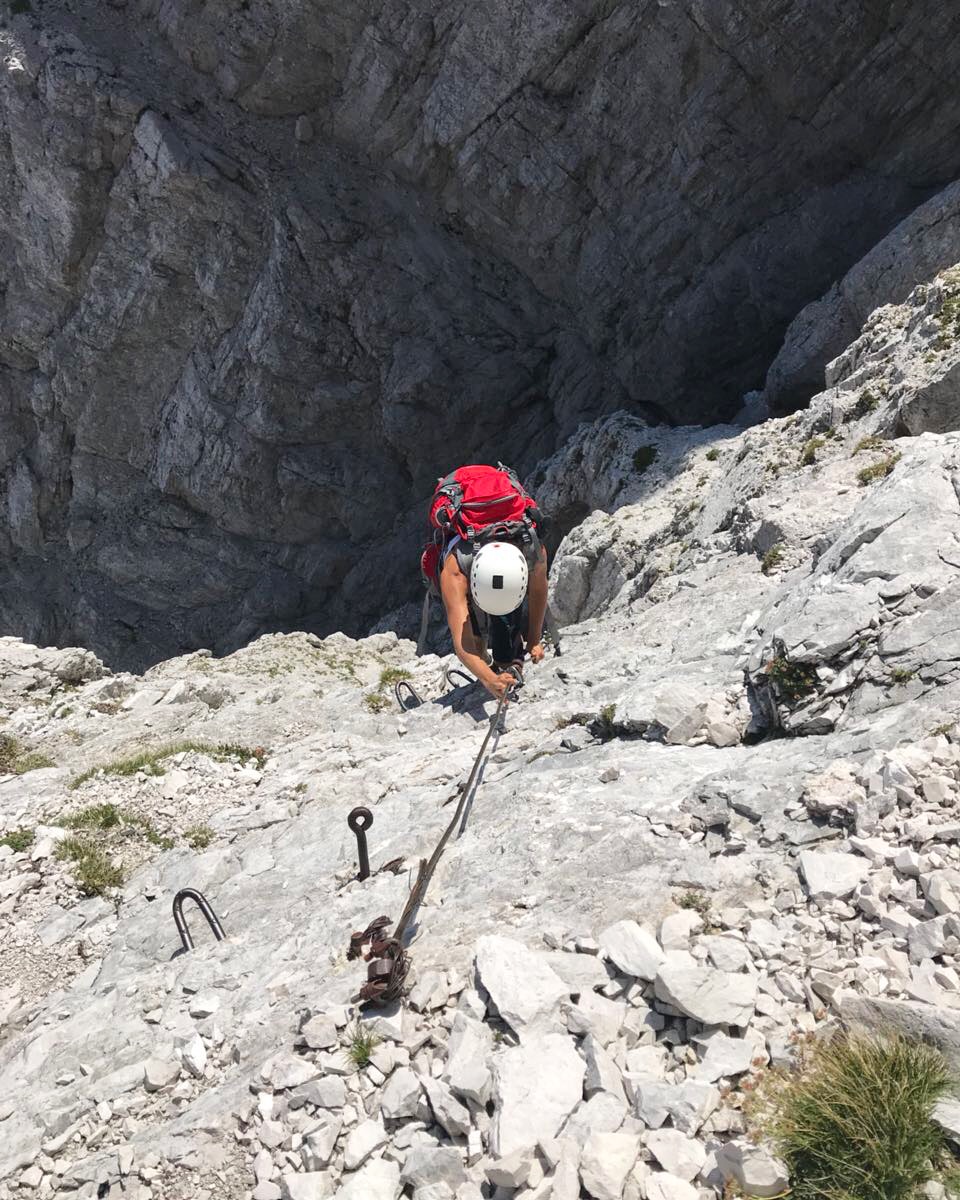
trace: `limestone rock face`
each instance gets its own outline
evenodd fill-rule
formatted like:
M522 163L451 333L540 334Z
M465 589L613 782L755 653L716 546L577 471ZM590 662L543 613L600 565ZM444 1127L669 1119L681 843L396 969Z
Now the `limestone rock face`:
M250 3L123 0L76 15L62 0L49 0L41 17L18 12L0 35L0 295L0 558L0 626L42 644L82 643L118 666L142 667L189 647L233 650L268 628L363 631L416 591L415 550L424 497L454 461L505 458L529 473L586 419L623 409L688 421L724 419L764 372L787 323L960 166L957 98L946 57L960 26L952 5L898 3L885 20L837 19L834 6L808 0L793 8L654 4L612 11L601 0L422 4L413 11L334 3ZM732 725L717 718L711 744L730 744Z

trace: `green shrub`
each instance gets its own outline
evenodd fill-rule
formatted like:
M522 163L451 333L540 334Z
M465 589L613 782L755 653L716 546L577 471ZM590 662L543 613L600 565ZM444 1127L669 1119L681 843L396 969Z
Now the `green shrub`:
M930 1118L936 1101L950 1088L951 1077L943 1057L936 1048L892 1034L883 1037L839 1036L831 1041L816 1043L802 1052L795 1071L769 1073L764 1079L752 1112L758 1132L766 1136L789 1168L792 1200L918 1200L923 1185L935 1177L944 1152L943 1134Z
M778 655L767 664L765 671L774 683L783 697L789 701L793 701L815 690L817 678L815 670L806 664L791 663L784 655Z
M890 474L901 457L901 453L897 452L861 470L857 474L857 478L861 486L867 486L876 481L886 477Z
M914 678L915 671L902 667L896 667L891 669L890 674L890 678L893 683L900 685L905 684Z
M861 394L851 412L852 419L859 419L875 411L879 404L879 398L867 388Z
M712 447L707 451L705 456L708 461L716 461L719 457L719 451L717 447Z
M694 911L706 920L710 913L710 902L707 896L701 892L690 889L674 897L674 902L680 909Z
M19 854L25 851L34 843L35 835L33 830L22 827L0 836L0 845L6 845Z
M804 466L813 464L816 460L817 453L825 444L825 439L822 437L812 437L805 443L800 455L800 464Z
M761 561L761 570L763 574L767 575L779 565L784 556L784 547L783 543L776 543L767 550Z
M655 446L649 445L645 445L636 449L633 455L633 468L639 475L646 471L656 460L658 456L658 450Z

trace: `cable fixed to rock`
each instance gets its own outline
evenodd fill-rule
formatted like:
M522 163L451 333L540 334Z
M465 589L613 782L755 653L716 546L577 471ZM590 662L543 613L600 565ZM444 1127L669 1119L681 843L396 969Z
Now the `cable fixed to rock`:
M221 924L212 907L202 893L192 888L183 888L175 896L173 902L173 916L185 953L194 949L194 943L183 912L184 901L189 899L194 901L209 925L217 942L224 940L226 935Z
M438 863L449 840L460 819L476 782L492 736L501 729L501 722L509 697L522 682L518 673L517 682L507 688L489 722L487 731L466 782L459 794L459 801L452 817L429 860L421 860L416 880L392 935L384 937L384 932L391 924L388 916L377 917L365 930L352 933L347 957L351 960L363 956L368 963L367 981L360 990L359 998L362 1002L385 1005L400 997L409 967L409 958L402 943L409 922L421 902ZM364 957L364 948L368 943L369 951Z

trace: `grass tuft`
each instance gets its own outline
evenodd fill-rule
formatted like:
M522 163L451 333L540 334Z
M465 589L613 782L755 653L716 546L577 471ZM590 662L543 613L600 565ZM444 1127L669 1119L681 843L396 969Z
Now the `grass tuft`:
M886 439L879 435L875 434L864 437L857 443L852 452L852 455L856 455L864 451L871 451L883 449Z
M781 542L770 547L764 555L761 561L761 570L763 574L768 575L779 565L784 556L784 544Z
M385 710L390 704L389 698L385 695L379 692L370 692L365 695L363 701L366 708L373 713L379 713Z
M844 1035L803 1048L795 1071L767 1072L750 1110L759 1133L769 1139L790 1170L792 1200L918 1200L924 1184L935 1178L945 1150L943 1134L930 1118L936 1101L951 1087L951 1076L943 1056L934 1047L891 1034L883 1036Z
M0 845L7 846L17 853L25 852L33 843L35 839L35 834L33 830L22 827L0 836Z
M110 890L122 887L125 880L124 871L119 867L114 865L105 852L84 837L67 837L58 843L54 855L62 861L72 862L74 876L79 890L86 896L101 896Z
M370 1030L365 1029L358 1020L350 1031L350 1040L346 1054L358 1069L365 1067L370 1063L372 1052L379 1043L381 1038Z
M857 472L857 478L861 486L867 486L876 481L887 477L893 470L896 464L901 459L901 454L897 452Z
M908 683L914 678L915 672L905 667L893 667L890 672L890 678L891 682L897 685L902 685Z
M656 460L658 456L658 451L657 447L650 445L645 445L636 449L633 455L633 466L635 471L639 474L644 473Z
M133 775L141 772L149 776L159 776L165 773L165 760L177 754L192 752L206 755L217 761L228 761L236 759L244 762L254 758L261 769L267 757L267 751L261 747L250 748L240 744L230 743L211 744L190 740L184 740L115 760L101 766L91 768L73 779L69 786L75 790L90 779L100 774L124 777Z
M0 739L0 774L14 774L21 775L33 770L56 766L55 762L48 756L40 752L34 751L26 751L15 738L7 734L1 734Z
M716 461L719 457L719 448L713 447L707 451L705 456L708 461Z
M394 687L399 681L408 680L412 677L410 672L402 668L390 667L384 667L380 673L378 688L383 689L389 687Z
M202 850L207 848L214 839L214 832L209 826L202 824L190 827L184 831L184 838L190 847L195 850Z
M825 439L822 437L812 437L805 443L800 456L800 465L803 466L811 465L816 461L817 453L825 444Z

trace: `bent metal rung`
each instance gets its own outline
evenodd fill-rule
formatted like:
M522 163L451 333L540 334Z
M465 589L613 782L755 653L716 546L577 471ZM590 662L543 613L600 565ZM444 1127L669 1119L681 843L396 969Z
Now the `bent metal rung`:
M226 935L221 924L212 907L203 894L194 888L184 888L177 893L173 901L173 916L184 950L189 951L194 950L194 943L183 912L183 905L186 900L194 901L207 922L215 938L218 942L224 939Z

